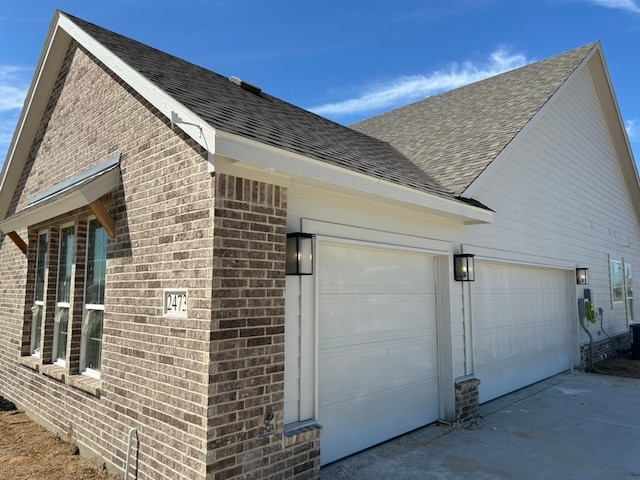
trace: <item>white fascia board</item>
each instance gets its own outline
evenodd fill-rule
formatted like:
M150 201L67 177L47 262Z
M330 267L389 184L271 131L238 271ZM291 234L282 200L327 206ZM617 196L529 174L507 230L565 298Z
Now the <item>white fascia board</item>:
M474 224L491 223L494 212L481 208L418 191L414 189L352 171L275 147L218 130L216 140L216 151L218 155L257 166L271 172L290 176L292 180L306 179L314 183L323 183L416 206L433 212L438 215L454 219L465 224Z
M47 202L46 199L42 201L42 205L35 204L33 209L29 210L0 222L0 229L5 233L10 232L51 219L87 205L107 193L117 188L120 180L120 168L114 168L114 169L98 177L79 188L59 197L52 201Z
M216 138L216 130L204 120L187 107L165 92L123 61L116 55L88 34L67 17L61 14L58 25L98 59L108 68L156 108L208 152L208 171L213 172L215 168Z
M6 215L24 166L26 162L43 114L47 104L65 54L71 38L65 33L60 31L57 24L59 13L56 13L51 25L33 77L19 118L8 151L0 176L0 219L4 218Z
M517 147L521 139L525 137L527 133L538 121L557 99L566 88L572 79L589 61L599 47L595 47L583 60L581 64L572 72L558 89L534 115L494 159L463 192L461 196L465 198L474 198L485 183L492 175L496 170L500 169L502 164L513 149Z

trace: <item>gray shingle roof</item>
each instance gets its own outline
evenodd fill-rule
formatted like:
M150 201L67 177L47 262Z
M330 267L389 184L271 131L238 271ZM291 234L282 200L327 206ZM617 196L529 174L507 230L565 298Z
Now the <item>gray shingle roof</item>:
M421 101L352 125L354 129L388 142L400 151L423 170L431 175L457 195L461 194L513 139L516 135L534 116L595 47L594 43L539 62L486 79Z
M420 169L389 144L338 124L262 92L257 95L238 86L227 78L163 52L70 15L64 14L79 27L162 90L186 106L216 129L235 134L373 177L457 201L454 195L426 172Z

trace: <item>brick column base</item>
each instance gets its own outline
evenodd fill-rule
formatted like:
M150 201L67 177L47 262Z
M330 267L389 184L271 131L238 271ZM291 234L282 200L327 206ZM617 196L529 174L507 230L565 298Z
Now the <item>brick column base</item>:
M456 381L455 386L456 422L464 423L476 420L479 416L479 390L480 380L476 378L467 378L467 379Z

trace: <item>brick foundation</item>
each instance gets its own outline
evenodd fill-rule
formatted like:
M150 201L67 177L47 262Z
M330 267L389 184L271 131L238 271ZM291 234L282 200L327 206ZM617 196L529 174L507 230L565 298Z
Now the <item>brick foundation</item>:
M616 356L623 352L628 352L631 348L632 337L631 332L625 332L625 333L609 337L593 342L593 362L594 364L607 358ZM582 369L587 369L589 365L589 344L588 342L580 346L581 365Z

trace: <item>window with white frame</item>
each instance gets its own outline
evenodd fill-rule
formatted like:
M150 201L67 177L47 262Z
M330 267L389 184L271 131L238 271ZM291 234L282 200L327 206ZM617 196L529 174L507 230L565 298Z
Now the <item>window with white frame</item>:
M54 362L65 366L66 362L68 327L71 296L72 274L74 261L75 237L75 226L72 224L61 227L60 234L58 264L58 275L56 301L56 309L54 329Z
M32 323L30 349L33 356L39 356L41 348L44 301L46 277L48 266L48 257L49 235L48 231L41 231L38 235L36 261L35 282L34 303L32 307Z
M623 277L622 262L617 260L610 260L610 278L612 301L613 303L624 302L624 284Z
M87 236L87 251L84 305L84 313L82 327L81 358L84 373L94 376L99 377L101 367L105 285L106 275L107 238L107 232L97 219L89 220Z

